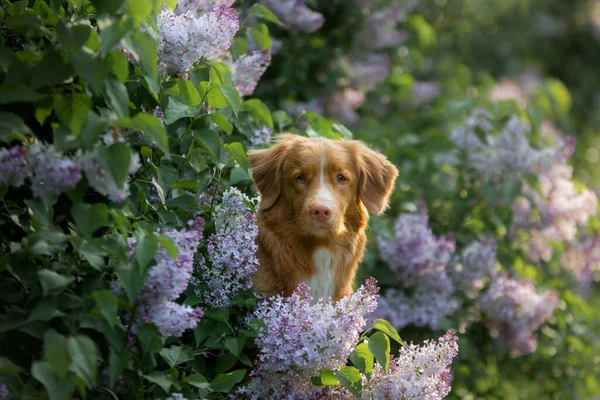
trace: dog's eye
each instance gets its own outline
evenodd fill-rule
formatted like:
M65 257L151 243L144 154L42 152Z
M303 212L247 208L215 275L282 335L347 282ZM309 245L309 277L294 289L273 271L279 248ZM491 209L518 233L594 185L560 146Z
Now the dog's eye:
M305 182L306 178L304 174L301 174L296 177L296 180L300 182Z
M337 175L337 178L336 178L338 182L343 183L347 181L348 179L342 175L341 174Z

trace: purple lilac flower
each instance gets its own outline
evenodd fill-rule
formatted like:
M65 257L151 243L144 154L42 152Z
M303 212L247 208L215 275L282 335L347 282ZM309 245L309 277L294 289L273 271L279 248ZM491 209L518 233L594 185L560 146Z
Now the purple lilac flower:
M593 282L600 281L600 236L589 237L566 249L561 256L561 262L564 268L572 273L577 283L576 291L584 296L588 296L592 291L592 287Z
M31 172L28 167L27 158L27 149L23 146L18 145L8 149L4 148L0 148L0 183L10 186L19 187L23 185L26 178L30 176Z
M451 375L450 366L453 360L458 354L457 338L454 330L450 330L437 341L433 340L426 340L422 346L411 343L406 347L402 347L398 357L393 359L390 365L389 372L386 374L378 363L374 367L371 379L363 390L362 399L423 399L434 400L441 399L447 396L451 389Z
M308 33L316 32L322 26L325 20L323 15L308 8L305 3L305 0L261 0L260 2L276 14L288 30L296 32L298 31Z
M162 245L155 255L156 265L149 269L148 276L144 285L138 294L138 311L141 318L144 322L151 322L157 325L164 336L181 336L184 330L194 328L203 314L203 310L199 308L194 309L188 306L178 304L174 302L186 289L192 275L194 255L202 237L202 229L205 222L199 218L189 223L190 229L163 231L162 234L167 235L176 245L178 254L176 259L172 257ZM135 246L135 239L130 238L130 254L133 254Z
M248 96L252 95L258 82L270 63L271 59L270 53L267 51L253 51L252 53L240 56L237 60L228 62L232 75L232 85L237 89L241 96Z
M346 88L346 89L335 92L328 103L327 112L334 118L344 123L351 124L357 122L359 118L358 114L355 110L359 108L365 101L365 95L361 92L352 88Z
M391 61L389 55L382 53L368 53L355 55L351 57L346 68L346 72L351 82L352 86L366 92L373 90L376 86L385 81L390 72Z
M159 37L158 52L162 72L173 71L184 73L191 69L196 62L201 59L212 61L221 59L229 48L233 37L240 27L236 11L222 3L215 10L196 16L195 12L188 8L185 13L178 15L166 6L158 17L157 24Z
M84 172L90 186L103 195L116 202L121 202L129 196L129 184L126 180L120 189L111 175L101 167L98 160L98 156L96 152L90 152L84 154L79 157L79 165ZM128 171L129 175L134 174L141 166L139 156L136 152L131 154L131 159Z
M319 297L315 303L310 294L310 288L304 283L300 284L290 297L274 296L260 302L253 316L265 323L266 329L261 330L256 340L259 351L257 368L251 373L251 382L240 391L252 398L275 398L283 393L289 394L291 398L318 398L314 392L308 397L301 396L310 386L310 378L317 375L322 368L336 369L346 364L346 360L358 342L359 336L366 323L365 317L375 310L378 288L375 280L371 278L352 295L343 298L336 303Z
M398 24L405 20L406 14L405 10L400 7L390 7L369 15L364 22L363 28L358 35L360 45L365 48L369 49L378 50L396 47L406 40L407 36L406 32L397 28Z
M213 196L216 205L221 201L222 197L222 190L221 186L211 185L203 192L198 195L198 207L209 206L213 203Z
M413 96L412 101L415 105L419 106L424 105L429 103L439 96L440 92L440 85L435 82L426 82L422 81L420 82L416 82L413 87Z
M228 306L232 298L241 291L248 290L252 287L252 277L258 267L259 263L256 253L258 248L255 242L258 232L255 214L250 211L244 202L251 201L237 189L233 187L224 193L222 201L215 209L214 217L216 232L209 237L207 248L208 259L201 258L196 267L199 274L199 283L207 286L207 290L197 289L197 295L203 298L208 305L215 307Z
M270 143L272 135L272 131L270 127L264 125L259 128L254 130L253 131L253 136L249 138L250 146L253 148L257 146L268 144Z
M36 143L29 147L29 151L27 156L29 167L32 171L31 182L31 186L34 197L41 198L53 197L76 186L81 179L81 168L73 161L56 151L52 145L45 146L40 143Z
M514 279L511 275L505 274L497 277L492 283L489 289L479 302L480 309L488 316L490 321L488 325L491 331L500 334L514 355L534 352L537 346L537 340L533 332L551 315L558 302L557 292L553 291L538 293L531 281L525 279L521 280Z
M198 17L217 8L221 6L231 7L235 0L178 0L177 5L174 11L176 15L182 15L190 12L194 15Z
M573 170L571 166L558 164L547 170L539 176L539 191L526 184L523 189L523 194L535 204L539 216L534 213L528 200L524 197L517 198L512 206L514 217L513 231L526 231L530 239L526 245L530 259L549 261L552 255L552 249L551 242L565 242L573 240L576 236L578 227L584 226L592 215L596 215L597 211L598 201L596 194L588 189L579 191L571 179Z
M10 394L10 392L6 384L0 384L0 396L1 398L5 398L9 396Z
M518 180L527 173L541 174L557 163L564 163L574 150L574 143L572 139L561 140L556 146L544 148L540 150L532 148L526 136L531 130L531 126L525 123L516 117L511 118L501 131L494 133L494 129L489 120L491 114L485 110L475 110L467 120L464 125L452 131L450 138L457 147L466 152L466 165L476 171L484 177L493 181L512 180ZM483 132L485 140L481 140L475 130Z
M465 292L469 297L474 298L481 290L485 285L488 280L496 274L495 267L497 244L494 236L489 236L480 241L476 241L467 246L460 255L454 258L448 268L450 276L456 288Z

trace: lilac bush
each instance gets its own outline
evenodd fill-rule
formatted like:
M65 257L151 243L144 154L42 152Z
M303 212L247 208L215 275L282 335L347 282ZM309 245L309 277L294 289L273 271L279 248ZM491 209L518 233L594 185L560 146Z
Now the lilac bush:
M481 240L473 242L463 249L460 255L454 258L448 268L450 276L456 288L466 293L469 297L473 298L477 296L489 280L496 275L496 258L497 244L494 236L489 236Z
M29 174L27 159L27 148L19 145L18 146L14 146L9 149L5 148L0 148L0 183L10 186L19 187L23 185Z
M258 82L270 63L271 59L270 53L267 51L254 51L249 54L243 55L234 61L232 62L228 62L232 75L232 84L238 91L241 96L248 96L252 95Z
M308 8L304 0L260 0L261 4L263 4L275 13L283 23L288 30L295 32L302 32L311 33L321 28L325 20L323 15Z

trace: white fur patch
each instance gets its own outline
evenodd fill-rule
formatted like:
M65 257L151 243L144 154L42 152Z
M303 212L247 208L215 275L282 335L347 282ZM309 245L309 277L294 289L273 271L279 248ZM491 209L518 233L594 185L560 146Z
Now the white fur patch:
M321 155L320 172L320 184L315 199L316 202L321 203L328 206L333 209L335 205L334 197L333 195L327 186L325 182L325 152L323 151Z
M334 280L334 272L332 264L332 253L326 248L318 248L314 255L314 263L317 273L306 281L307 285L311 288L311 294L315 302L320 297L327 298L333 296L335 287Z

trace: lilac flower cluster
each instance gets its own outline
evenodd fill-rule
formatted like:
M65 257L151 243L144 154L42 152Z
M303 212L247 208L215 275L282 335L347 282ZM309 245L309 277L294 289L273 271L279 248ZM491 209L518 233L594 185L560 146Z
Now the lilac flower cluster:
M329 299L320 298L315 302L310 295L310 288L305 284L301 284L290 297L275 296L260 302L253 316L265 323L266 329L262 329L255 341L260 350L257 366L251 374L251 380L240 392L252 398L273 398L284 393L291 398L307 398L306 392L310 385L311 377L316 376L322 368L336 369L346 364L347 358L358 343L359 336L366 323L365 316L375 311L378 288L375 280L371 278L353 294L334 303ZM318 393L312 393L313 398Z
M232 298L241 291L248 290L252 287L252 277L258 268L259 262L256 256L257 246L255 242L258 232L255 214L251 212L245 202L251 201L236 188L232 188L224 192L222 202L215 209L214 217L216 232L209 237L207 248L207 259L200 258L196 266L198 274L198 284L207 286L206 290L200 289L196 290L197 295L203 298L206 303L214 307L228 306Z
M368 53L364 54L360 53L349 58L348 64L345 69L352 86L363 91L372 91L376 86L385 81L390 72L391 61L389 55L382 53Z
M0 384L0 396L1 398L5 398L9 396L10 394L10 392L6 384Z
M279 19L280 19L289 31L298 32L312 33L321 28L325 20L323 15L308 8L305 3L305 0L261 0L260 2L276 14Z
M552 253L551 242L564 242L573 240L576 236L578 227L584 226L592 215L597 213L598 200L595 193L587 189L579 191L572 180L573 167L563 164L558 164L550 168L544 173L539 176L539 191L525 184L523 194L535 204L539 217L533 211L529 201L524 197L517 198L512 206L514 217L513 230L526 230L530 239L527 244L529 257L533 260L550 260Z
M37 198L48 198L57 196L61 193L73 188L78 184L82 177L80 167L76 162L56 151L53 145L47 145L37 142L27 148L23 146L18 145L8 149L0 148L0 183L15 187L23 186L26 178L30 178L33 196Z
M450 276L456 288L465 292L469 297L473 298L478 295L489 279L496 275L495 263L496 259L497 244L494 236L489 236L480 241L476 241L464 248L460 255L454 258L448 268Z
M414 83L413 90L413 94L412 101L415 105L420 106L424 105L429 103L439 96L440 92L440 85L435 82L430 82L420 81Z
M342 90L335 92L328 104L327 110L330 115L344 123L351 124L358 121L359 117L356 111L365 101L365 95L360 91L349 87Z
M375 366L370 380L363 390L362 399L423 399L434 400L441 399L447 396L451 389L451 377L450 366L453 360L458 354L458 345L454 330L450 330L437 341L433 340L427 341L421 346L411 343L406 347L402 347L398 357L392 360L387 375L378 363Z
M583 239L573 246L566 249L561 256L561 262L564 268L572 273L577 282L577 287L574 289L579 293L586 296L591 293L591 287L593 283L600 281L600 236L594 236Z
M538 293L531 281L514 279L510 274L499 275L494 279L489 289L479 301L480 308L489 318L489 327L491 331L501 335L513 354L524 354L534 352L537 346L537 340L533 332L551 315L558 302L557 293L553 291Z
M406 40L408 36L406 32L397 28L398 24L406 19L406 11L401 7L390 7L368 15L361 32L358 35L361 47L377 50L396 47Z
M269 144L271 140L272 136L272 131L270 127L263 125L263 126L253 131L253 136L248 139L252 148L262 145Z
M203 314L203 310L199 308L194 309L188 306L178 304L174 302L186 289L192 275L194 255L201 240L204 222L199 216L196 220L189 222L190 229L163 231L162 234L166 235L175 243L178 253L177 258L171 257L165 248L161 246L155 256L156 264L149 269L145 284L139 292L137 297L139 315L144 322L151 322L157 325L164 336L181 336L184 330L194 328ZM133 253L136 244L135 239L130 238L130 252Z
M231 45L232 40L239 27L239 23L236 11L225 4L221 4L214 9L207 12L203 12L206 8L199 2L186 1L175 12L167 7L163 8L157 20L158 36L158 51L160 67L163 72L175 71L183 74L191 69L196 62L201 59L212 61L222 59ZM202 13L197 11L201 8L194 9L195 6L202 6Z
M258 82L270 63L271 59L270 53L267 51L253 51L252 53L240 56L237 60L228 63L232 74L232 84L237 89L241 96L248 96L252 95Z
M189 400L181 393L172 393L169 397L164 400Z
M199 17L221 6L231 7L235 0L178 0L177 5L174 11L176 15L182 15L190 12L197 17Z
M492 116L487 110L478 109L471 114L464 124L451 132L450 138L458 148L464 150L466 157L466 165L488 179L496 182L504 180L519 180L524 174L531 173L540 174L556 164L564 163L574 150L574 143L572 139L561 141L554 147L549 147L539 150L532 148L526 136L531 131L531 127L516 117L511 118L500 132L493 132L495 127L488 121ZM477 133L477 129L485 135L485 140L481 140Z
M102 168L98 160L98 154L95 152L89 152L79 156L79 165L84 172L88 182L91 187L101 194L116 202L121 202L129 196L129 184L126 180L120 188L110 173ZM138 153L131 153L131 160L128 169L128 175L134 174L141 166Z
M419 326L429 326L435 329L440 327L444 317L452 313L458 305L450 298L455 288L447 272L446 267L450 260L455 248L455 240L450 237L435 237L428 227L428 216L424 214L405 214L395 221L394 237L381 236L377 239L381 259L388 264L404 287L414 287L413 296L408 296L401 291L390 289L381 297L376 316L387 320L398 328L411 324Z

